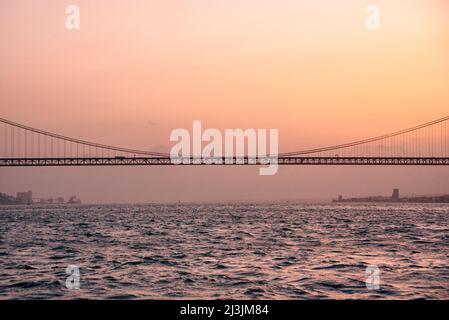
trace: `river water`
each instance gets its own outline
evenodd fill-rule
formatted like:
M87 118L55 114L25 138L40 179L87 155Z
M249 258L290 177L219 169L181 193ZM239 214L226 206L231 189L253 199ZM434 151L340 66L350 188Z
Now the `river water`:
M0 206L0 299L232 299L412 299L419 298L436 299L449 298L449 205L392 204L310 205L287 203L263 204L246 203L238 204L101 205ZM69 285L79 283L79 290ZM78 272L71 275L65 272Z

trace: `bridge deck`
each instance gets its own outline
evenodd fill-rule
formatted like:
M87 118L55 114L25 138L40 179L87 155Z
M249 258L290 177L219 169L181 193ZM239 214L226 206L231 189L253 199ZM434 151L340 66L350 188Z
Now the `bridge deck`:
M31 167L35 166L39 167L44 166L141 166L174 165L169 157L164 157L100 157L98 158L0 158L0 167ZM345 157L279 157L276 162L280 165L366 165L389 166L399 165L428 166L436 166L449 165L449 157L413 157ZM266 163L261 163L261 161L247 158L237 159L222 159L221 163L210 163L206 160L200 160L196 159L180 165L260 165L266 165Z

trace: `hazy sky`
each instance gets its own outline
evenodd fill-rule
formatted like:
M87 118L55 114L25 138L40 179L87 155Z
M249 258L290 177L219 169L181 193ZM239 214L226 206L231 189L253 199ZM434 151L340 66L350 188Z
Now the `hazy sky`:
M176 128L190 128L193 120L201 120L207 128L278 128L281 152L335 144L378 135L449 115L449 4L444 0L303 1L299 0L145 1L93 0L83 1L43 0L2 0L0 6L0 117L69 136L107 144L157 151L169 151L169 133ZM396 186L406 193L449 193L449 168L282 167L275 177L259 177L257 168L143 168L48 168L0 169L0 192L14 193L21 190L33 189L37 197L77 194L86 201L110 202L182 201L244 199L324 198L338 195L387 194ZM81 12L81 29L76 31L65 28L65 7L70 4L79 5ZM381 30L369 31L365 26L367 4L377 4L381 11Z

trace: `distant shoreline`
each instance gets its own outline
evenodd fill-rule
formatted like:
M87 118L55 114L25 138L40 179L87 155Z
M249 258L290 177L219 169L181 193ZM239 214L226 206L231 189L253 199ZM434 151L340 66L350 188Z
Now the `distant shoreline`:
M201 206L209 206L214 205L218 206L235 205L280 205L297 205L312 206L317 205L321 206L332 205L368 204L376 205L377 204L391 205L412 204L434 204L449 205L449 202L441 202L397 201L373 201L353 200L349 201L347 200L343 201L333 200L334 201L312 203L314 202L289 201L287 202L276 201L270 202L266 201L262 202L251 201L239 202L179 202L158 202L124 203L84 203L78 204L74 203L48 204L35 203L31 204L0 204L0 207L41 207L84 206L159 206L173 206L177 205L182 206L190 206L194 205Z
M357 198L353 198L333 200L332 203L393 203L397 204L406 203L404 204L411 203L424 203L434 204L449 203L449 195L442 195L444 196L427 197L423 196L407 198L394 199L387 197L379 197Z

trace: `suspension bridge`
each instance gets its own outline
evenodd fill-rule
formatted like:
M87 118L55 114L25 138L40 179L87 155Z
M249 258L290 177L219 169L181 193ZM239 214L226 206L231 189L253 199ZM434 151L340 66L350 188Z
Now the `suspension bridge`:
M449 165L449 116L403 130L375 137L327 147L283 153L279 153L276 160L279 165L394 165L405 166L409 165L426 166L434 166ZM0 141L0 167L53 166L114 166L137 165L173 165L169 154L113 146L72 138L42 130L0 118L1 132ZM206 159L191 158L186 165L263 165L267 163L261 159L246 157L242 158L220 158L221 164L212 164Z

